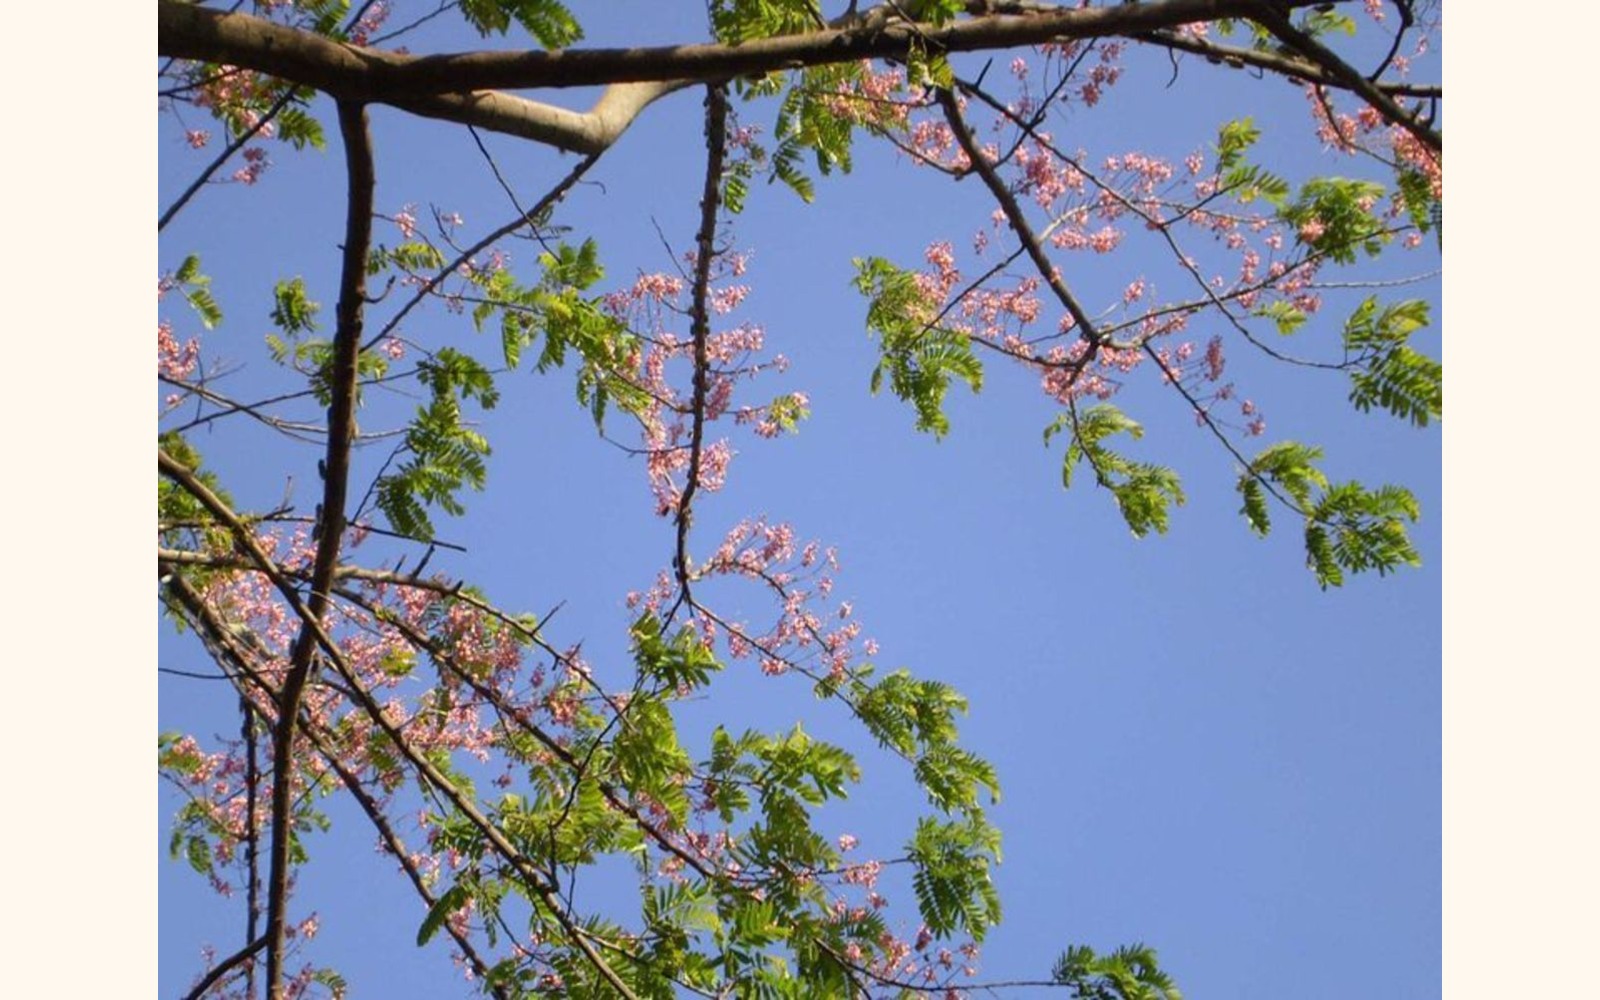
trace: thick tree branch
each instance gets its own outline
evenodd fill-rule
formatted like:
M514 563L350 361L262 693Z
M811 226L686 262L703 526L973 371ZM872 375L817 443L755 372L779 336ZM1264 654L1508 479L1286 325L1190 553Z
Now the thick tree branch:
M1442 155L1442 135L1418 121L1417 116L1404 108L1336 54L1308 34L1293 26L1286 14L1291 5L1275 3L1271 0L1259 0L1258 9L1250 15L1286 45L1323 67L1327 74L1342 82L1376 109L1389 121L1404 128L1436 155Z
M158 0L158 47L163 55L231 64L307 85L340 98L393 104L423 115L465 122L584 152L608 146L647 103L687 83L874 58L905 58L914 44L952 53L1115 35L1136 35L1218 18L1244 18L1260 11L1254 0L1170 0L1088 8L1048 8L1016 14L985 14L936 28L892 18L851 18L840 27L741 43L545 51L486 51L418 56L351 45L244 14L229 14L176 0ZM651 87L607 93L587 115L487 91L554 86L604 85L641 82ZM1291 0L1290 6L1307 6L1311 0Z
M680 603L687 594L689 581L687 546L692 514L692 501L697 489L701 468L708 368L707 357L707 340L709 333L708 297L711 266L715 254L714 241L726 144L727 95L723 84L709 86L706 102L705 134L707 161L701 203L701 219L696 241L696 255L691 314L694 371L693 382L691 446L687 480L676 511L676 545L674 567L680 590Z
M341 283L329 383L328 440L322 467L324 488L316 534L318 540L305 622L291 652L290 663L282 689L274 739L266 935L268 942L266 961L267 996L272 1000L282 997L282 957L289 862L290 779L292 774L296 720L317 642L313 633L325 614L344 530L351 446L354 436L357 366L366 293L366 267L370 236L375 175L365 107L351 102L339 102L338 115L345 148L349 188Z
M396 107L426 117L461 123L546 144L563 150L588 155L601 153L615 143L643 110L658 99L691 84L688 80L623 83L609 86L586 114L493 90L482 89L462 94L441 94L382 101Z

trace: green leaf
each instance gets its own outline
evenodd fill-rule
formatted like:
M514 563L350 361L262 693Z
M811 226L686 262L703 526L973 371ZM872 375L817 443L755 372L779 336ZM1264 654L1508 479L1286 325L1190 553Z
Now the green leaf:
M991 865L999 860L999 833L979 816L956 822L944 822L924 816L906 850L913 867L913 887L924 923L938 939L962 930L981 943L989 927L1000 920L1000 903L990 875Z
M210 875L213 870L212 852L208 843L203 837L192 835L186 839L185 853L186 859L193 870L202 875Z
M298 276L292 279L277 282L274 291L274 306L271 315L273 323L290 336L318 329L314 318L321 306L307 297L304 279Z
M1385 192L1381 185L1368 181L1330 177L1313 179L1303 186L1295 202L1280 209L1279 216L1292 227L1300 231L1302 242L1338 263L1354 263L1359 251L1375 257L1392 238L1386 222L1375 211L1376 202ZM1307 237L1307 227L1314 223L1321 229L1316 235Z
M325 149L325 137L321 123L314 117L302 109L291 105L283 108L276 119L277 136L280 140L291 143L296 149L302 149L308 145L319 151Z
M171 287L176 287L194 311L206 329L213 329L221 323L223 316L210 291L210 278L200 272L200 257L192 254L187 256L172 277Z
M877 257L854 260L857 274L853 282L858 291L870 298L866 325L880 335L881 362L872 375L872 390L877 392L887 372L890 388L900 399L911 402L917 414L916 428L941 437L950 427L942 409L951 380L960 379L976 393L982 389L984 370L965 334L934 325L935 304L928 301L911 272L902 270L885 260Z
M1169 527L1171 506L1183 504L1186 500L1177 474L1169 468L1131 461L1105 447L1102 442L1112 434L1123 433L1136 440L1143 436L1143 427L1112 404L1103 402L1080 414L1073 410L1060 415L1043 431L1046 444L1058 433L1069 431L1071 438L1062 462L1062 487L1070 488L1074 466L1087 460L1098 485L1111 492L1126 523L1136 537L1144 537L1152 530L1164 534Z
M582 38L581 28L566 6L556 0L462 0L459 7L468 21L483 35L507 33L513 20L519 24L546 49L564 47Z
M1241 478L1238 488L1243 498L1241 512L1252 530L1260 536L1266 536L1270 530L1270 519L1265 492L1259 480L1247 476Z
M1356 32L1356 23L1350 16L1333 10L1313 9L1307 13L1301 24L1301 29L1311 36L1316 37L1337 32L1353 37Z
M1343 335L1347 355L1353 356L1351 403L1365 413L1375 405L1420 427L1442 415L1442 365L1409 347L1410 334L1428 323L1428 305L1421 299L1397 303L1379 310L1376 296L1363 301L1347 322Z
M1218 159L1218 169L1225 172L1233 169L1243 163L1243 154L1260 139L1261 131L1254 125L1253 118L1248 117L1229 122L1222 126L1215 147Z
M419 947L426 945L444 924L447 919L470 901L471 895L465 885L458 882L437 899L429 910L417 933L416 942Z
M1420 517L1420 508L1413 494L1397 486L1385 486L1372 491L1355 482L1334 485L1311 463L1321 456L1320 449L1283 441L1262 451L1241 476L1237 487L1246 500L1243 512L1253 531L1264 536L1270 527L1260 480L1269 481L1285 493L1302 516L1307 563L1321 587L1341 586L1346 572L1377 571L1381 576L1402 566L1420 565L1420 557L1410 541L1405 525Z
M1309 318L1303 311L1286 301L1277 300L1255 309L1254 315L1272 319L1280 335L1290 335L1296 332Z
M1182 1000L1182 996L1170 976L1159 968L1155 951L1141 944L1121 947L1109 955L1099 956L1088 946L1070 946L1057 960L1051 975L1057 984L1071 987L1076 1000Z

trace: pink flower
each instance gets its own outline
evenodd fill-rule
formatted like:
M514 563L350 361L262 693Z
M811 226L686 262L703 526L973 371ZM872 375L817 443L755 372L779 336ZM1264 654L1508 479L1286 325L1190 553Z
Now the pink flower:
M848 834L843 834L838 839L838 844L841 851L849 851L855 848L858 844L858 840L855 836Z
M416 219L414 213L414 206L407 205L394 215L393 221L401 231L403 237L408 240L413 239L416 233Z

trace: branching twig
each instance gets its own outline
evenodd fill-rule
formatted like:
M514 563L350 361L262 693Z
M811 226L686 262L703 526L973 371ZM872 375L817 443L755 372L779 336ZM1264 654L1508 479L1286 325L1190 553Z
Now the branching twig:
M537 225L544 214L560 200L594 164L600 156L596 153L584 158L528 211L490 233L461 253L422 285L413 295L364 347L369 349L396 329L403 318L448 278L453 275L476 254L523 226Z

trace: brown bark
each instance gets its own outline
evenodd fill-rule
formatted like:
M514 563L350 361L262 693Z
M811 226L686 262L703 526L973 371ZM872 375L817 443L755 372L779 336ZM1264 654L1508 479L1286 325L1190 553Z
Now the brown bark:
M339 97L391 103L427 95L462 94L485 89L553 88L633 82L708 81L799 67L885 57L905 57L918 39L931 52L959 52L1032 45L1059 40L1137 34L1226 17L1250 17L1261 9L1254 0L1177 0L970 17L938 28L899 21L748 41L738 45L709 44L540 51L485 51L415 56L346 44L242 14L228 14L174 0L159 0L159 54L242 66L314 87ZM1309 6L1313 0L1291 0L1290 7Z

